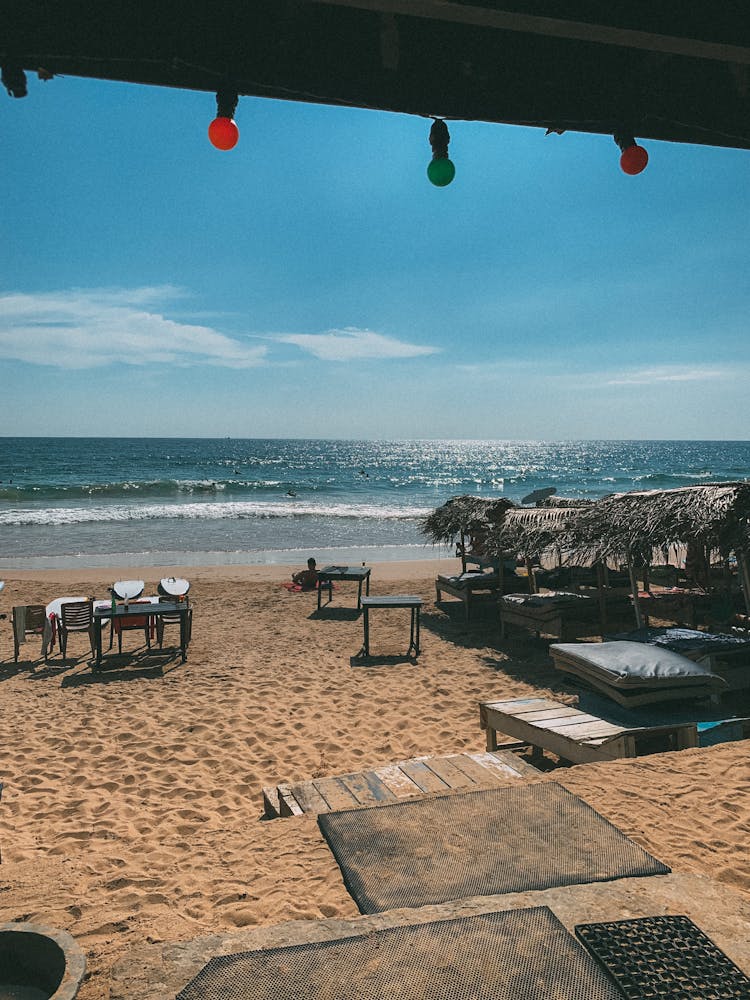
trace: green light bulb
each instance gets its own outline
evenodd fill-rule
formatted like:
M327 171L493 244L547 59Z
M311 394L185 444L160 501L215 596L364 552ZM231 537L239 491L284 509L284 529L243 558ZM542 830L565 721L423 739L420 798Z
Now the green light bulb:
M433 185L440 187L446 186L451 183L455 176L455 167L451 160L446 157L433 158L428 166L427 171L428 178Z

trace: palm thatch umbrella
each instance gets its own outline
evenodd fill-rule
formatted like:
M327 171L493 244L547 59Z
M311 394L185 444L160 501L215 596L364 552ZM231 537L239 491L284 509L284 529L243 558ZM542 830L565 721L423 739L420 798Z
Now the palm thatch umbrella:
M488 552L498 557L508 553L518 554L528 561L550 550L559 551L559 543L572 528L576 518L582 508L564 507L532 507L530 508L515 508L506 511L501 521L489 530L486 541L486 548Z
M487 537L486 546L488 553L499 557L507 553L519 555L524 559L532 592L537 592L537 582L533 564L536 559L544 560L545 555L554 554L558 566L565 560L579 565L582 561L575 552L565 552L565 545L573 530L576 520L591 502L585 502L577 507L570 504L508 510L499 525L491 529ZM596 578L602 631L606 630L607 616L607 574L605 566L596 563Z
M544 507L557 507L578 508L592 505L594 501L590 499L572 497L556 496L553 495L545 499L539 506Z
M643 624L633 566L648 566L656 549L666 550L673 545L698 545L706 553L717 549L725 558L731 550L736 552L741 569L746 603L750 600L750 583L746 559L750 546L750 482L704 484L667 490L636 491L604 497L578 516L564 539L564 545L594 561L603 561L609 558L627 561L630 570L638 625Z
M425 518L420 525L420 531L435 543L451 544L458 540L463 543L465 536L487 531L489 527L500 520L506 510L514 506L511 501L503 498L493 500L469 495L464 495L451 498Z
M654 549L695 542L726 555L731 551L745 552L750 546L748 520L750 516L750 482L706 484L663 490L637 491L607 496L598 501L579 516L571 526L570 544L578 550L586 552L591 558L600 559L610 556L621 559L631 557L648 563Z

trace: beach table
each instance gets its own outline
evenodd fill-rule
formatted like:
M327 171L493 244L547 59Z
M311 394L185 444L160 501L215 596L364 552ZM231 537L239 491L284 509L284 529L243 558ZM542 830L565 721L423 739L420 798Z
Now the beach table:
M370 655L369 640L369 614L371 609L376 608L394 609L399 608L409 608L411 613L410 632L410 642L407 652L407 656L413 651L415 656L419 656L420 648L420 612L423 602L420 597L412 595L389 595L387 596L367 596L361 599L363 614L364 636L364 643L359 655L366 658Z
M97 602L94 608L95 660L94 670L100 668L102 660L102 626L113 620L124 620L128 617L145 618L152 620L162 616L180 616L180 646L182 662L187 661L187 647L189 640L189 624L190 606L187 601L166 602L151 597L151 603L117 604L114 614L109 603Z
M328 566L318 571L318 593L317 608L321 608L321 595L324 589L328 589L328 603L332 600L333 581L358 581L357 611L362 607L362 590L364 582L366 589L366 595L369 595L370 576L371 568L363 566Z

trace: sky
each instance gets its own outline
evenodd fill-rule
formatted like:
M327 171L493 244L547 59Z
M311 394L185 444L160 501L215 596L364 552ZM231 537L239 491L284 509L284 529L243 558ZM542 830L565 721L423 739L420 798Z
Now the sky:
M29 75L29 95L21 100L0 95L3 191L0 201L0 392L3 435L520 439L750 439L748 328L750 324L750 152L642 140L651 158L645 173L631 178L619 171L619 151L611 137L449 121L455 181L438 190L427 181L429 119L410 116L241 97L236 116L241 135L236 149L220 153L206 139L216 102L210 94L64 77L43 82Z

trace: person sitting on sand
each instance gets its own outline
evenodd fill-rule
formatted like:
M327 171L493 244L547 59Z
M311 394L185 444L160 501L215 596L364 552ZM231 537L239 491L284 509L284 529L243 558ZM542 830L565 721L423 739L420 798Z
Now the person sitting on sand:
M308 589L314 589L318 583L318 577L315 558L310 557L307 561L307 569L293 574L292 579L294 583L302 587L303 590Z

